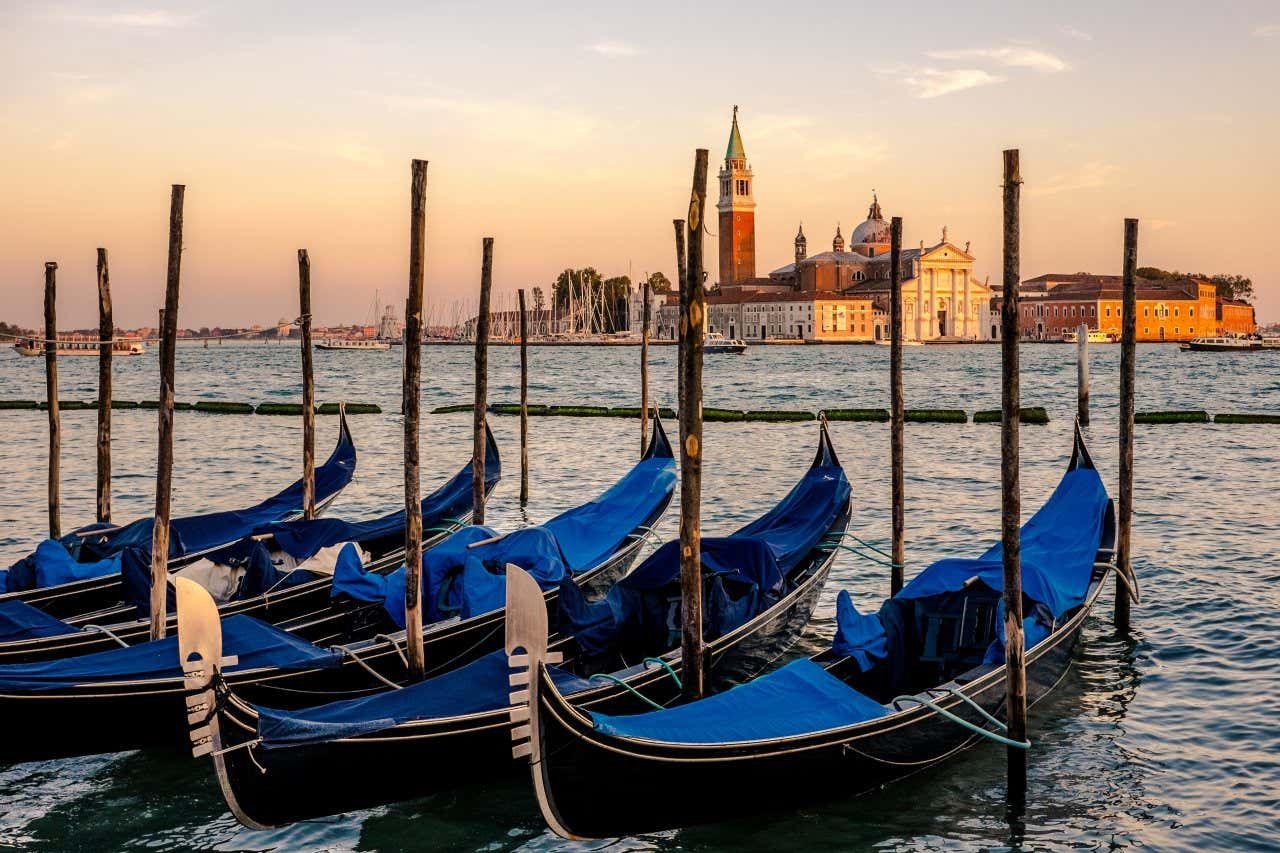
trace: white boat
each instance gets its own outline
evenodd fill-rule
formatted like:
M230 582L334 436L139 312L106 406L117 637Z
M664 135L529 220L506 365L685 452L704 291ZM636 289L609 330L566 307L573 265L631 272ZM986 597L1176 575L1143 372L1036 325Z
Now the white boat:
M58 339L57 356L97 356L101 348L101 342L90 339ZM142 343L129 341L115 341L111 346L113 357L124 357L140 355L146 353ZM34 339L23 339L14 344L14 348L23 356L40 356L45 354L45 346L42 341Z
M390 350L390 344L384 340L371 339L327 338L317 342L315 346L320 350L358 350L362 351L379 350Z
M1263 349L1263 342L1257 339L1238 337L1220 336L1218 337L1198 337L1180 345L1181 351L1228 352L1245 352Z
M904 338L901 342L902 346L907 346L911 347L918 346L923 346L924 342L917 340ZM889 339L880 339L875 341L875 344L881 346L891 346L893 342Z
M1114 343L1115 339L1110 333L1103 331L1090 329L1087 335L1087 343ZM1062 340L1067 343L1077 343L1077 332L1073 331L1068 331L1063 333Z
M739 339L733 339L725 338L720 332L711 332L706 337L703 349L704 353L729 353L740 354L746 351L747 346L745 342Z
M1280 335L1264 335L1261 339L1261 349L1280 349Z

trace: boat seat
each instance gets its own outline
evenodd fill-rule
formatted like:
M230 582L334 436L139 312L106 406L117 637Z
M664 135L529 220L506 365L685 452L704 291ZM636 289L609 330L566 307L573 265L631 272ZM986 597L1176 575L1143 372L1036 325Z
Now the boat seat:
M999 596L984 587L970 587L959 592L920 600L917 604L917 624L920 629L921 641L919 662L936 665L939 672L945 674L967 669L981 662L994 636Z

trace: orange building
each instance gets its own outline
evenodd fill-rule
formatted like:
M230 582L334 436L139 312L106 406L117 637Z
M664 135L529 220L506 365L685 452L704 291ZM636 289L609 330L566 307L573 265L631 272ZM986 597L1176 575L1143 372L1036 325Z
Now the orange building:
M1240 302L1220 299L1215 284L1185 276L1178 279L1136 279L1136 335L1139 342L1186 341L1196 337L1229 334L1252 334L1256 329L1252 306ZM1062 340L1065 333L1072 332L1083 322L1092 330L1100 330L1118 339L1121 333L1123 280L1120 276L1078 273L1067 275L1047 275L1024 281L1020 287L1020 331L1024 340Z

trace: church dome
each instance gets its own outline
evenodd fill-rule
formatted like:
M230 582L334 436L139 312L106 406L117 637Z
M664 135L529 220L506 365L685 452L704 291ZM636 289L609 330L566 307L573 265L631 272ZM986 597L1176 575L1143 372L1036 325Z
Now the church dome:
M849 246L868 245L890 244L890 224L883 218L877 197L873 196L873 201L868 212L868 218L854 229L849 240Z

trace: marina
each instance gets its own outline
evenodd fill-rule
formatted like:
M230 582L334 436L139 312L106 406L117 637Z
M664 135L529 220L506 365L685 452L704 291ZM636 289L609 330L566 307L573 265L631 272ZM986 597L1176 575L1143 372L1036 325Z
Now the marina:
M855 28L880 34L846 56L811 48L803 10L689 8L674 29L645 9L375 7L289 11L216 7L16 9L2 39L15 55L13 198L22 214L0 253L6 304L0 332L0 722L0 848L39 850L466 851L1279 850L1280 500L1270 481L1280 461L1280 323L1268 325L1275 265L1261 231L1273 115L1258 110L1280 29L1262 3L1247 1L1209 23L1189 7L1029 9L1018 15L861 9ZM854 90L833 110L825 82L853 72ZM1202 87L1179 77L1189 53L1228 57L1193 67Z

